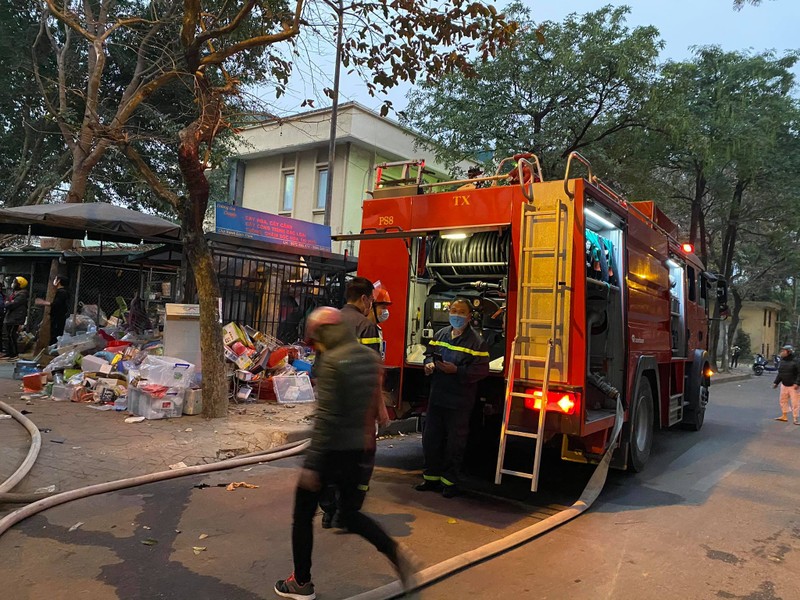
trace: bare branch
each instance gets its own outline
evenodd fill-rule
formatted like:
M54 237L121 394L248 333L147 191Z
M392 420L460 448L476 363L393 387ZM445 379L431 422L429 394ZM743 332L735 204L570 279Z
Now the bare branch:
M61 11L53 0L45 0L49 11L58 19L64 23L69 27L91 42L95 41L96 37L88 31L82 27L75 17L74 13L67 10Z

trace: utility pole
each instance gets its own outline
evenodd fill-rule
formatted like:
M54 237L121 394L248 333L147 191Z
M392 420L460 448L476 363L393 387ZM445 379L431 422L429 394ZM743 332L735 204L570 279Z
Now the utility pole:
M336 151L336 137L338 110L340 69L342 46L344 7L343 0L339 0L337 10L338 22L336 48L336 53L332 100L331 118L328 159L327 181L325 201L324 223L327 227L331 225L331 215L333 195L333 186Z

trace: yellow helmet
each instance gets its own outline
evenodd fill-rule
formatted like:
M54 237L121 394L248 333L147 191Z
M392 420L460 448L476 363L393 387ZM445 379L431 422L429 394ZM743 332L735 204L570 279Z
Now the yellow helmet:
M28 285L28 280L25 278L21 276L16 276L15 280L18 284L20 288L21 289L25 289Z

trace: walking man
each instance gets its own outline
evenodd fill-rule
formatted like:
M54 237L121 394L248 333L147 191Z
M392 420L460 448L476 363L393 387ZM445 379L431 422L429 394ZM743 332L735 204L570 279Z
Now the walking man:
M59 337L63 335L67 318L69 313L69 294L67 290L69 283L68 277L64 276L58 276L54 279L53 284L56 289L55 295L52 302L48 302L43 299L37 298L35 302L37 306L50 306L50 337L49 344L52 345L57 343Z
M470 325L472 310L471 304L464 299L456 299L450 306L450 325L438 330L425 353L424 372L432 378L423 436L423 447L425 464L424 481L415 487L419 491L441 491L444 497L450 498L460 494L459 484L461 468L469 431L469 423L477 392L477 382L489 375L489 354L487 345Z
M740 355L741 349L738 345L734 345L732 349L731 364L731 368L737 368Z
M778 368L777 374L773 384L773 388L780 386L780 402L782 415L775 420L786 422L788 421L788 415L791 405L791 410L793 414L793 423L800 426L800 392L798 387L800 384L800 365L795 359L792 345L784 345L780 352L781 359Z
M339 516L344 528L365 538L392 562L405 588L411 587L415 570L410 553L388 535L374 520L359 511L363 497L358 491L366 440L371 436L374 440L375 406L374 400L379 386L379 355L358 342L343 321L341 311L331 307L321 307L311 312L306 322L306 336L319 352L319 365L315 364L318 406L311 441L296 489L292 531L294 573L287 578L276 582L274 589L279 596L296 600L316 598L311 576L313 536L312 522L323 490L327 485L335 485L339 491Z

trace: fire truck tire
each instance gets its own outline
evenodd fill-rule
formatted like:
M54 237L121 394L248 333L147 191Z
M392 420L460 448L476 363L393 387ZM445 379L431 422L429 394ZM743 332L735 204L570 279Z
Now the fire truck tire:
M631 407L628 469L634 472L642 472L650 456L654 434L655 411L652 390L650 380L643 375L639 381Z
M702 427L704 423L704 418L709 395L709 381L705 378L690 384L687 389L688 403L684 410L684 417L682 421L682 427L687 430L692 431L699 431Z

